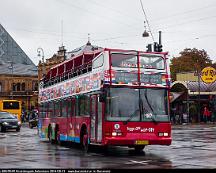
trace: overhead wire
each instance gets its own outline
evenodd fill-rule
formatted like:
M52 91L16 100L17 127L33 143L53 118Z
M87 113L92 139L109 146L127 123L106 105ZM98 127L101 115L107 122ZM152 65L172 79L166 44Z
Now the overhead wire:
M143 5L142 0L140 0L141 5L142 9L145 19L146 22L148 26L149 30L150 33L153 40L154 43L154 38L152 32L151 33L151 28L147 18L147 16L144 9Z

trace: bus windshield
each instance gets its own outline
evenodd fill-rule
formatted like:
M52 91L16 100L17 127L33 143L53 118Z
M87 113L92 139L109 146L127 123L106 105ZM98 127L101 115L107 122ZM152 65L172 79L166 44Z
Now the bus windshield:
M111 61L112 67L127 68L138 68L138 61L140 65L141 70L142 69L154 69L161 70L165 69L165 61L161 55L143 54L142 53L139 57L139 62L138 60L138 56L135 54L114 53L112 53L111 56Z
M3 109L19 109L19 102L17 101L4 101L3 104Z
M140 68L149 69L154 69L163 70L165 68L165 64L164 64L165 62L163 58L161 56L157 55L150 55L144 54L146 55L140 55Z
M142 89L126 88L109 88L108 90L107 88L106 103L106 120L109 121L152 121L165 122L169 121L168 110L168 105L167 90L165 89L154 89L146 88Z

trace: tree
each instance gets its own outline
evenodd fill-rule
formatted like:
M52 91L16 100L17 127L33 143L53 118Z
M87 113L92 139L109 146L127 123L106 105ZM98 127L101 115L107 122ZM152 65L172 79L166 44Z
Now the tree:
M201 70L202 69L205 67L210 66L212 65L212 61L209 57L206 51L202 49L203 50L199 50L195 48L191 49L192 48L187 48L180 52L180 57L173 57L175 58L171 59L171 63L170 67L171 75L172 80L176 80L176 74L180 72L186 72L197 71L197 69Z

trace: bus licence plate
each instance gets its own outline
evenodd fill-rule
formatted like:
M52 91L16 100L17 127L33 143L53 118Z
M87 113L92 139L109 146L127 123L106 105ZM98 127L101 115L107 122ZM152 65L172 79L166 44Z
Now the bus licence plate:
M138 145L148 145L149 143L149 141L145 140L139 140L135 141L135 144Z

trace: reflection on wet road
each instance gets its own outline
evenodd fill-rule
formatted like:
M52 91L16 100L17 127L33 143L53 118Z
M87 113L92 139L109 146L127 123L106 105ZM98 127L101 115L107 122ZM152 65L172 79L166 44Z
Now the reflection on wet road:
M151 146L147 146L143 153L135 153L133 150L126 147L111 147L106 151L101 147L95 146L90 148L90 152L84 153L78 146L73 144L72 146L68 144L61 145L55 145L51 144L47 141L40 141L40 140L37 134L37 129L30 129L27 127L22 127L21 132L15 132L13 131L5 133L0 133L0 167L3 168L75 168L90 168L139 169L149 169L154 168L165 169L173 168L171 169L180 168L216 168L216 128L212 125L189 125L185 126L175 126L172 133L173 141L171 146L161 146L157 145Z

